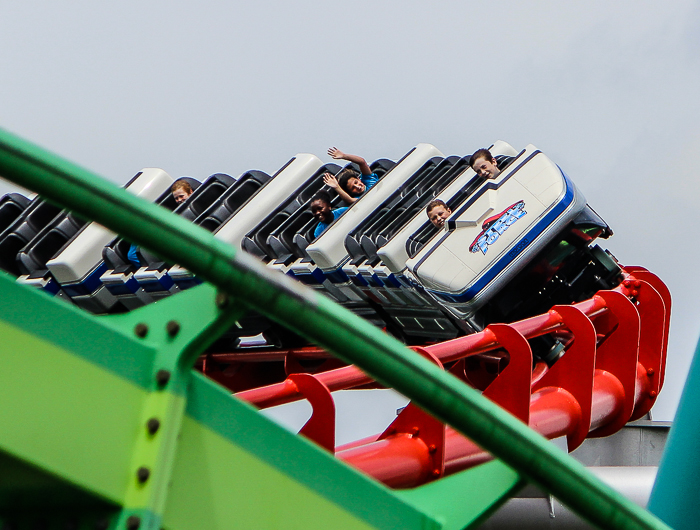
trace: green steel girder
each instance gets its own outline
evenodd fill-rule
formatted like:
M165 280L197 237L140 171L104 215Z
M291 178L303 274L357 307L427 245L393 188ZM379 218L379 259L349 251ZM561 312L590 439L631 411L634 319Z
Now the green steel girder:
M209 285L183 294L181 310L170 300L131 313L97 319L74 307L51 300L42 292L22 289L3 275L2 282L3 343L1 360L4 378L1 395L0 424L19 426L0 441L0 449L48 470L122 507L121 519L136 515L157 528L165 505L165 497L186 400L186 391L191 375L191 366L199 353L243 314L242 306L230 303L223 309L216 306L216 290ZM31 437L37 426L25 432L19 427L38 415L36 419L51 437ZM81 444L89 446L75 451Z
M107 517L111 528L127 528L139 517L140 528L198 529L203 528L286 528L392 529L407 528L424 529L461 528L493 505L459 502L464 508L448 517L378 483L342 463L304 438L295 436L263 417L251 406L231 398L228 391L188 368L176 374L180 351L194 357L240 314L240 306L231 298L222 310L221 297L211 285L203 285L125 315L96 317L16 283L0 274L0 329L5 339L0 347L0 425L15 425L11 433L0 435L0 461L16 469L15 478L4 476L0 481L0 512L10 521L34 525L38 508L57 525L87 511L82 520L90 529ZM501 497L520 480L517 474L505 467L509 481ZM173 370L166 386L157 383L159 370ZM137 480L137 470L146 466L151 474L143 484ZM149 434L148 421L157 417L160 424L156 433ZM36 493L39 489L57 497L52 503ZM485 468L469 472L484 481ZM178 333L172 337L170 322L178 322Z
M526 426L475 391L355 315L283 275L268 270L256 260L215 239L211 233L119 189L87 171L0 130L0 174L85 217L94 220L171 261L175 261L232 296L247 309L254 309L299 333L343 359L353 363L384 384L397 389L431 414L462 432L520 474L554 495L588 521L605 528L667 528L663 523L594 478L583 467L560 452ZM113 476L112 490L94 479L85 488L130 508L152 510L151 524L157 520L165 492L142 492L128 483L142 455L153 459L167 458L173 448L169 442L154 445L157 456L148 456L148 440L137 443L136 437L152 407L178 416L182 406L187 407L172 468L173 484L162 516L166 528L190 528L178 489L187 487L188 477L196 476L202 467L186 461L187 447L198 447L198 452L209 457L207 436L190 421L190 413L206 411L221 432L234 428L236 436L223 437L230 443L218 446L233 449L248 439L237 426L244 416L251 422L261 422L260 416L228 396L225 391L195 374L174 379L172 395L182 395L183 405L148 400L149 395L160 391L152 386L154 373L160 362L173 366L173 356L162 357L149 348L149 338L127 348L133 352L122 362L127 370L110 382L96 373L88 385L101 381L88 395L106 400L105 387L126 396L118 408L100 400L99 404L131 427L131 438L120 431L110 443L124 446L114 450L119 457L120 480ZM351 519L333 528L398 527L383 519L388 503L402 516L400 528L440 528L449 515L423 513L411 495L400 497L363 476L364 502L352 503L354 496L344 497L337 474L359 481L361 477L306 441L279 431L286 452L307 451L309 455L325 454L327 460L311 467L315 485L323 475L328 478L327 489L315 490L314 502L330 502ZM21 348L29 342L59 359L62 350L53 337L43 339L19 330L5 329L16 337L14 347ZM65 358L65 366L53 366L73 385L90 370L85 366L75 367ZM458 514L465 526L477 520L498 501L494 491L489 506L473 508L470 514ZM211 489L196 497L203 502L210 498L212 510L227 510L219 490ZM203 480L232 480L233 467L226 475L210 461ZM502 477L504 495L518 484L516 474L504 479L503 469L493 466L494 474ZM37 464L64 477L68 470L52 470L61 459L56 454ZM136 369L130 363L147 349L151 358L148 369ZM309 489L297 468L291 485ZM13 420L21 423L33 409L22 408ZM195 347L179 357L183 365L191 362ZM133 391L136 387L125 375L141 380L141 393ZM107 372L98 349L93 362ZM276 476L268 482L275 489L283 479ZM47 321L43 323L52 334L56 326ZM280 458L275 451L266 451L267 458ZM258 440L273 441L272 431ZM445 527L459 528L453 517ZM170 464L161 464L165 478ZM307 463L297 458L289 466ZM228 416L227 425L215 423ZM90 430L89 438L103 436ZM124 320L144 314L136 311ZM224 525L225 517L211 522ZM174 309L167 319L183 311ZM273 521L289 527L289 521ZM185 300L178 295L172 304ZM115 329L114 338L124 341ZM264 422L265 429L272 429L270 422ZM328 516L338 521L338 512ZM230 461L221 460L222 469ZM72 369L81 376L69 375ZM197 393L209 395L204 400Z

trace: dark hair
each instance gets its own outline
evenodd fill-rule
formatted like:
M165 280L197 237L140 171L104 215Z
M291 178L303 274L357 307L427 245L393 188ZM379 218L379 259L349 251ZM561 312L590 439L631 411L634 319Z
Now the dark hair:
M428 203L428 204L426 208L426 214L428 214L429 215L432 210L438 206L442 206L446 209L449 209L445 202L439 199L435 199Z
M319 201L321 201L330 205L331 203L331 198L329 193L323 190L319 190L311 199L309 203L309 208L314 202Z
M339 172L336 176L340 187L344 190L349 193L347 187L347 183L349 179L353 177L360 178L360 176L358 172L352 168L346 167Z
M470 167L473 169L475 162L480 158L486 158L486 160L490 162L494 158L488 149L484 148L478 150L470 157L469 162Z
M182 178L175 181L172 185L170 190L173 194L176 190L181 189L185 191L185 193L191 194L193 193L193 189L190 183L186 179Z

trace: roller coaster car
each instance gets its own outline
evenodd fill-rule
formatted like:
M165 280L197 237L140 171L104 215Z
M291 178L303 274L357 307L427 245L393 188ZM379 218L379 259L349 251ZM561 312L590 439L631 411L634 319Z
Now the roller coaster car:
M424 344L482 330L488 323L511 322L545 312L555 304L569 304L591 297L597 290L614 288L621 280L621 269L611 255L593 243L598 238L608 238L613 232L587 204L583 195L559 167L531 144L519 152L501 141L491 148L499 161L500 173L494 180L480 180L461 158L443 157L434 147L421 144L401 161L406 162L416 157L410 170L400 170L408 164L399 162L390 176L392 186L378 186L354 205L351 212L335 223L307 249L309 257L291 265L288 273L330 296L350 310L380 326L408 344ZM264 324L241 321L241 332L262 330L270 346L293 347L301 345L297 336ZM453 212L442 231L430 224L423 208L434 197L445 200ZM563 350L563 345L549 337L531 340L534 356L553 362ZM315 273L303 276L303 266Z
M614 257L593 243L595 239L612 236L611 228L586 204L585 198L562 170L531 144L494 179L484 183L452 212L443 229L408 260L408 277L427 291L456 318L468 322L475 332L494 322L511 322L545 312L556 304L568 304L588 298L598 290L614 288L621 280L621 270Z

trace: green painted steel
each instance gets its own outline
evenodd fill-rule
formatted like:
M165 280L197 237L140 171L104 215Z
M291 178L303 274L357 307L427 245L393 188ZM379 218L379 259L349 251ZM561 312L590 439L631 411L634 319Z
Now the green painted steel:
M75 490L81 506L121 507L112 518L114 528L124 528L129 517L140 516L142 527L195 528L248 528L281 520L290 528L394 528L437 529L442 527L428 511L416 509L382 485L357 472L305 439L293 435L258 413L252 406L232 399L228 390L187 369L187 402L185 411L183 394L160 390L156 384L138 385L133 378L134 367L107 362L94 362L95 352L84 347L91 344L108 360L113 355L129 357L144 371L153 374L172 365L181 352L189 352L191 343L202 349L219 333L202 333L214 329L210 322L223 321L229 325L238 312L229 313L237 304L231 299L225 308L217 307L216 290L207 284L128 314L98 318L16 283L0 273L0 311L14 316L18 307L31 306L38 315L49 311L51 320L8 323L0 321L4 341L0 346L3 369L0 373L0 424L18 426L0 437L0 454L16 457L0 459L16 469L23 479L0 484L0 504L3 514L14 510L5 500L12 494L26 503L21 508L33 517L38 505L27 504L21 490L26 482L27 466L20 467L17 462L29 462L43 471L36 482L52 483L51 493ZM51 327L68 328L71 342L61 347L34 334L51 322ZM141 486L136 479L136 471L145 465L151 470L150 480ZM177 339L166 333L166 325L174 317L180 328ZM147 421L158 417L161 429L154 435L147 434ZM93 335L79 332L89 321L97 328L92 333L103 340L93 343ZM148 326L147 336L140 340L133 331L138 323ZM173 431L170 448L160 449L158 440L168 441L167 431ZM85 503L88 492L102 500ZM45 510L45 500L37 495L39 506ZM166 350L176 350L169 362ZM172 372L169 384L175 388L175 376ZM64 507L75 508L68 497ZM34 417L38 427L26 419Z
M102 498L104 506L124 507L113 518L113 528L123 528L130 516L139 515L144 526L176 528L248 528L278 520L293 528L421 529L442 528L433 511L415 508L392 491L351 468L303 438L297 437L265 418L249 405L232 399L228 391L195 372L188 371L186 415L181 422L166 410L169 399L182 406L182 395L158 390L156 385L137 385L133 380L133 368L109 362L94 363L95 352L84 347L88 344L100 349L107 360L114 355L130 357L149 374L168 366L161 353L175 341L162 331L175 314L183 339L200 336L210 320L216 320L216 290L207 284L128 314L97 318L16 283L0 273L0 311L14 315L18 307L30 306L40 315L49 307L52 326L67 328L73 340L62 348L33 334L43 328L41 322L0 323L5 340L0 348L3 369L0 373L0 424L19 426L0 438L0 454L13 455L17 461L30 462L44 471L41 480L53 482L52 495L70 488L85 492L78 503L84 506L87 491ZM169 430L177 430L177 450L170 455L159 455L155 440ZM140 487L136 480L136 469L148 465L154 482ZM147 495L153 488L169 494L166 510ZM148 419L158 417L162 427L155 438L145 434ZM0 507L13 486L15 498L21 498L21 481L9 482L4 496L0 487ZM79 331L90 321L103 331L93 330L95 336L104 338L99 343ZM134 334L136 324L147 324L149 331L143 340ZM155 482L172 481L172 487L155 487ZM161 467L169 462L174 468L173 475ZM36 418L40 430L25 419ZM49 437L31 435L46 431L53 434ZM24 510L36 511L37 505L25 505ZM198 343L204 349L212 338ZM69 498L65 506L74 507Z
M496 460L441 479L410 490L397 491L398 495L427 510L441 514L444 522L443 530L462 530L466 521L471 521L470 527L474 527L483 521L514 493L518 491L524 483L518 473L500 461ZM459 492L459 498L455 500L455 492ZM481 513L474 508L478 507Z
M153 346L154 354L150 363L150 390L143 403L139 419L140 428L137 432L123 506L117 526L137 514L146 526L160 528L172 471L192 374L192 366L200 354L218 337L245 313L244 307L231 301L224 307L216 302L217 292L212 286L205 285L182 294L178 299L167 299L126 314L102 318L108 323ZM160 423L156 433L149 431L148 424L155 419ZM146 469L148 480L138 480L139 474ZM138 327L147 332L136 333ZM165 372L168 379L160 379Z
M343 507L343 503L321 496L291 476L287 475L242 451L240 447L188 418L184 424L168 506L163 523L170 528L197 530L203 528L283 528L305 530L309 528L367 529L382 528L430 528L424 524L426 517L413 509L413 516L420 522L412 524L411 517L405 517L406 526L371 525ZM352 496L355 492L337 488L336 493ZM397 519L409 510L398 510L392 513ZM435 522L431 528L440 528Z
M700 342L698 342L683 392L662 458L648 505L649 510L674 529L682 530L698 528L698 491L700 491L700 462L696 456L700 442L700 429L698 419L700 415L700 394L697 390L700 386Z
M174 475L165 522L177 528L197 528L196 521L205 520L214 525L217 517L223 521L241 516L246 523L241 528L253 527L257 516L259 528L276 528L267 519L280 516L277 510L288 511L290 516L286 525L302 528L335 528L334 519L340 506L346 514L338 521L338 528L354 528L353 523L361 528L404 529L442 528L435 518L434 511L417 509L389 489L341 462L305 438L293 435L261 415L251 405L231 399L227 391L199 374L194 374ZM311 524L295 504L318 506L318 522ZM185 509L182 504L194 496L199 500ZM249 491L258 501L250 504L250 495L244 496ZM310 492L316 492L314 500L309 499Z
M242 310L231 303L224 311L216 306L216 289L207 285L183 294L179 300L186 305L177 313L178 303L167 300L128 314L98 318L49 297L43 292L18 285L3 273L0 277L0 329L3 339L0 349L0 425L13 425L0 435L0 451L44 470L54 476L113 505L122 507L120 518L125 519L137 513L157 524L162 515L181 419L184 412L186 390L191 374L191 366L199 352L240 317ZM171 376L166 389L158 385L156 375L161 370L168 370ZM158 418L160 425L157 436L148 432L146 425L150 418ZM143 339L135 334L136 324L148 325L148 332ZM142 482L137 479L138 468L148 468L150 479ZM177 314L178 333L168 333L167 324Z
M0 174L87 218L93 219L167 259L180 264L231 295L245 305L296 331L345 360L355 364L382 383L395 388L426 410L468 436L525 477L553 494L584 518L604 528L667 528L660 521L597 480L579 464L561 453L519 421L465 385L360 318L293 280L266 268L254 259L217 240L208 232L152 204L147 203L110 184L91 173L0 130ZM473 522L484 510L477 510L465 524ZM183 389L186 378L183 373L176 386Z
M138 428L136 421L147 393L122 378L117 378L65 350L19 329L0 321L0 332L2 336L2 384L0 388L0 425L16 427L3 429L0 441L0 449L63 478L120 505L124 500L124 488L133 450L133 434ZM101 463L108 454L115 472L106 474ZM78 438L92 441L89 446L76 450Z

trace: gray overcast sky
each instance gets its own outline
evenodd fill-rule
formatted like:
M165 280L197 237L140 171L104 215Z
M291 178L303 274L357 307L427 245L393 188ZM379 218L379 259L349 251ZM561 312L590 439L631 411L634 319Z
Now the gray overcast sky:
M500 138L519 149L533 142L566 171L616 233L605 245L625 264L646 266L669 285L674 301L666 384L653 413L658 420L672 418L698 337L700 322L696 308L700 287L691 279L700 256L694 235L700 146L700 5L694 1L474 2L357 1L353 2L234 2L132 1L14 2L0 0L0 126L123 185L141 167L158 166L175 176L190 175L201 179L216 171L235 175L252 168L273 172L297 152L312 152L327 160L325 149L332 144L372 160L382 157L397 159L418 142L432 143L447 155L465 155Z

